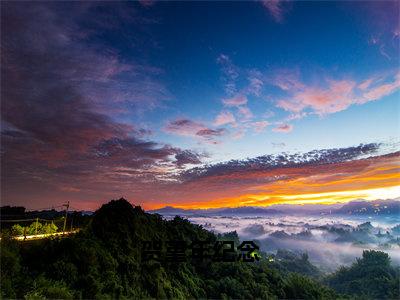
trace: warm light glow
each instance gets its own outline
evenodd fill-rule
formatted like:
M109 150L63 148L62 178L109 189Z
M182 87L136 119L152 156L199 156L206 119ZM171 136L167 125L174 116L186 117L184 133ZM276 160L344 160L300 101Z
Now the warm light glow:
M282 179L261 185L244 185L240 187L233 185L223 191L224 195L220 193L213 198L204 193L205 200L170 203L171 206L190 209L201 208L205 209L210 208L246 206L268 206L276 204L322 204L345 203L350 201L359 200L395 199L400 197L400 177L398 155L392 156L350 161L344 163L294 168L283 168L266 172L256 172L244 174L236 174L209 179L197 184L196 188L201 185L214 184L219 180L221 186L228 185L237 178L241 180L263 178L278 176L290 179ZM151 208L159 208L167 204L159 204Z

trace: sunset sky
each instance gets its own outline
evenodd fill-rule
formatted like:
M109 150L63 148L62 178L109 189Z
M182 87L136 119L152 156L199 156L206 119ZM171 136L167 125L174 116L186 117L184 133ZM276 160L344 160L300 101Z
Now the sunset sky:
M400 44L399 1L322 1L170 2L146 1L135 2L60 2L50 3L28 2L1 2L1 205L20 205L33 209L57 206L69 200L74 208L92 210L111 199L123 197L147 209L169 206L192 208L234 207L243 205L260 206L282 203L331 203L355 200L395 199L400 196L399 148L400 142Z

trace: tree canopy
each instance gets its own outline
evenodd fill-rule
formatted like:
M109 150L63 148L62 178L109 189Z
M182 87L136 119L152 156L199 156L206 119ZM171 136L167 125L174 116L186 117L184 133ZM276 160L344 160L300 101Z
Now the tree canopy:
M167 221L159 215L145 213L139 206L133 206L122 198L103 205L93 216L88 226L73 236L62 238L56 238L18 243L14 240L2 239L1 244L1 294L2 298L55 299L107 298L111 299L130 298L134 299L153 298L163 298L186 299L190 298L237 299L273 299L292 298L315 299L332 299L344 294L357 294L366 289L365 295L382 298L396 295L384 292L385 287L393 288L394 281L399 276L390 265L388 256L381 252L365 252L362 258L349 268L343 268L326 280L325 284L308 275L318 271L308 260L307 254L299 257L283 251L277 254L280 258L279 263L263 259L253 263L237 262L205 262L188 260L181 263L155 260L143 261L141 249L144 241L159 240L203 241L234 240L236 244L240 241L235 231L224 235L216 235L180 217Z

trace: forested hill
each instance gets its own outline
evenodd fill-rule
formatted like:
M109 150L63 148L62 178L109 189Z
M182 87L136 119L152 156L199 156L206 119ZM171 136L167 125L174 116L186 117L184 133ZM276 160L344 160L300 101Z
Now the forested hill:
M1 298L52 299L104 298L109 299L177 298L181 299L196 298L274 299L278 298L329 299L352 295L374 298L399 298L398 284L399 272L391 266L388 256L384 252L368 251L351 267L343 268L327 277L323 277L315 267L309 263L307 255L299 256L280 253L279 261L259 252L260 261L248 262L239 261L231 262L207 261L189 258L183 262L164 260L144 259L142 251L146 241L183 241L189 244L197 240L214 243L218 240L234 240L237 247L239 242L235 232L222 236L218 236L179 217L167 222L158 215L145 213L139 206L134 207L125 200L121 199L112 201L102 206L93 216L88 226L72 237L24 242L18 242L3 237L1 243Z

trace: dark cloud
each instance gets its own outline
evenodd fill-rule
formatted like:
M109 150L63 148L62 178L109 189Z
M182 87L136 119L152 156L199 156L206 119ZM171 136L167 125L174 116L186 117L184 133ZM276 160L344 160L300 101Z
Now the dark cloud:
M200 164L202 155L200 155L191 151L186 150L180 152L175 155L176 163L178 166L182 166L188 164Z
M221 128L222 129L215 129L217 130L206 128L208 129L203 129L198 131L196 134L197 135L203 137L209 138L210 137L216 136L220 136L224 134L225 130Z
M188 119L180 119L173 121L167 126L170 126L170 128L189 127L190 126L198 126L198 124Z
M171 168L200 163L200 157L195 161L196 153L142 139L152 131L117 121L117 116L124 112L134 115L143 110L155 108L169 97L168 91L157 78L163 71L136 61L122 61L115 50L107 45L95 43L97 34L106 34L108 30L115 29L123 23L131 25L141 21L134 13L126 15L120 4L109 6L113 13L109 14L105 8L93 3L64 3L56 6L35 2L3 2L1 16L1 50L2 158L2 189L7 200L25 197L21 191L28 193L36 189L43 193L60 189L64 191L77 191L86 185L88 189L96 190L96 184L107 182L115 184L114 188L120 190L129 186L140 189L140 183L165 178L161 175ZM106 180L120 176L124 173L123 183ZM97 19L91 14L95 10Z
M212 129L203 124L189 119L182 118L170 122L164 127L164 131L171 134L181 135L182 136L199 137L208 142L213 143L218 143L213 138L223 136L226 132L225 128Z
M298 153L292 154L284 153L276 155L265 155L254 158L251 158L243 160L230 160L230 161L202 167L197 167L184 172L181 177L183 181L193 180L206 177L219 176L238 174L245 174L246 172L265 171L281 168L298 167L310 165L314 165L336 163L343 162L361 157L365 155L370 155L377 152L381 144L373 143L368 144L361 144L358 146L345 148L331 149L315 150L305 153Z

